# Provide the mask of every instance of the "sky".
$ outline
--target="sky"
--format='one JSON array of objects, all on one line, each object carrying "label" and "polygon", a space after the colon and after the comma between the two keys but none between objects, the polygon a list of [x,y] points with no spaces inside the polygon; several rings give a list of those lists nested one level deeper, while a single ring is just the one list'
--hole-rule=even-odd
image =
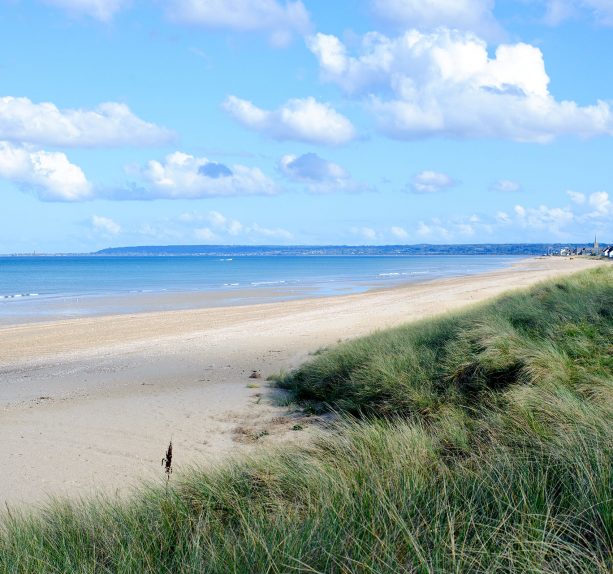
[{"label": "sky", "polygon": [[51,252],[88,252],[111,246],[187,244],[370,244],[560,242],[613,241],[613,0],[114,0],[0,0],[0,253]]}]

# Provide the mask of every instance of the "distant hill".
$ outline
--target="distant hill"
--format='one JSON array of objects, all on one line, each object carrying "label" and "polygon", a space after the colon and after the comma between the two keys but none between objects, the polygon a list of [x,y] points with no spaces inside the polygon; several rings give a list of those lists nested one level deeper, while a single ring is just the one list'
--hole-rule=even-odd
[{"label": "distant hill", "polygon": [[478,244],[444,245],[422,244],[410,245],[360,246],[281,246],[268,245],[252,246],[224,245],[178,245],[156,246],[133,246],[108,248],[96,252],[91,255],[136,256],[184,256],[188,255],[215,256],[266,256],[353,255],[517,255],[539,255],[564,248],[579,248],[590,247],[590,244],[556,244]]}]

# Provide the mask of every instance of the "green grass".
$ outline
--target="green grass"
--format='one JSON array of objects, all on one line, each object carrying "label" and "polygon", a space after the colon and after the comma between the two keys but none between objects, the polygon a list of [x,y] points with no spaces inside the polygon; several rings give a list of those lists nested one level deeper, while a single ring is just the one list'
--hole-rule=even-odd
[{"label": "green grass", "polygon": [[383,332],[326,350],[278,382],[307,408],[343,412],[339,422],[308,447],[286,447],[248,461],[232,463],[215,472],[196,471],[173,479],[167,493],[162,486],[143,489],[127,501],[97,499],[86,502],[55,502],[37,514],[5,516],[0,532],[0,572],[131,572],[283,573],[287,572],[390,573],[611,573],[613,564],[613,269],[604,267],[513,294],[468,311]]}]

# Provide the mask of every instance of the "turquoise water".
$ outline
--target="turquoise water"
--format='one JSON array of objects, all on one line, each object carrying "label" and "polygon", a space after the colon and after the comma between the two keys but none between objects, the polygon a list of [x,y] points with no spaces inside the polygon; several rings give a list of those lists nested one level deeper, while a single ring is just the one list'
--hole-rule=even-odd
[{"label": "turquoise water", "polygon": [[184,304],[178,303],[173,306],[170,293],[214,293],[230,304],[234,303],[358,292],[373,288],[391,286],[402,283],[479,273],[512,264],[518,257],[502,256],[260,256],[216,257],[199,256],[169,257],[56,256],[52,257],[0,257],[0,321],[5,322],[25,318],[32,320],[49,316],[80,316],[99,313],[97,303],[112,296],[115,307],[111,312],[130,312],[136,310],[156,310],[152,302],[147,309],[139,307],[139,295],[167,295],[156,302],[163,301],[163,309],[183,308]]}]

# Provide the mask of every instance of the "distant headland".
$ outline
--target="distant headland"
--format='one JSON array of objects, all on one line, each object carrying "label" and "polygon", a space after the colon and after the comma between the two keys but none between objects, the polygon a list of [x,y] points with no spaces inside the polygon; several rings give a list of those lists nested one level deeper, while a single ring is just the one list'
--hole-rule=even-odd
[{"label": "distant headland", "polygon": [[415,255],[533,255],[558,254],[564,250],[577,251],[590,248],[591,243],[577,244],[544,243],[526,244],[426,244],[404,245],[361,246],[339,245],[315,246],[304,245],[288,246],[262,245],[249,246],[241,245],[177,245],[155,246],[131,246],[106,248],[91,254],[95,256],[263,256],[332,256],[371,255],[376,256]]},{"label": "distant headland", "polygon": [[422,255],[493,255],[497,256],[588,255],[595,253],[595,248],[600,256],[608,247],[606,242],[600,242],[600,247],[596,248],[594,242],[584,243],[496,243],[385,245],[159,245],[152,245],[109,247],[93,252],[48,252],[44,251],[28,252],[0,253],[0,256],[27,257],[72,256],[86,257],[109,256],[144,256],[157,257],[190,256],[234,257],[247,256],[399,256]]}]

